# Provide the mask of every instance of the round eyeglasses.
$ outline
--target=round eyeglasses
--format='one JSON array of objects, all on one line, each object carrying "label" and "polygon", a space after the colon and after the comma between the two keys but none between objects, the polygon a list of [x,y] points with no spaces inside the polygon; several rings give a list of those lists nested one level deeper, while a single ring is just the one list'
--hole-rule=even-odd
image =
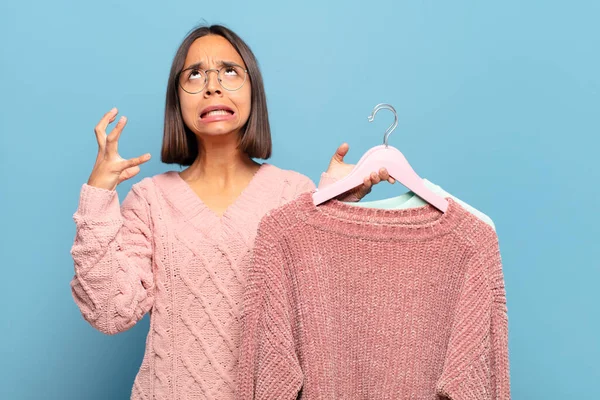
[{"label": "round eyeglasses", "polygon": [[240,89],[244,84],[247,78],[247,70],[240,66],[235,64],[230,64],[218,69],[211,69],[203,70],[197,67],[191,67],[183,70],[179,73],[178,82],[181,88],[187,93],[194,94],[201,92],[206,87],[208,80],[208,73],[211,71],[217,71],[217,79],[220,84],[225,90],[232,91]]}]

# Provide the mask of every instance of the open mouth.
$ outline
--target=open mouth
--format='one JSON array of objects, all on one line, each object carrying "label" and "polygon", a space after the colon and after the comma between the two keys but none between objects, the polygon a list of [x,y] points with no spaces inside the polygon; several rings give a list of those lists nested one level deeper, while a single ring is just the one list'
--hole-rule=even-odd
[{"label": "open mouth", "polygon": [[212,110],[201,114],[200,118],[206,118],[212,116],[229,116],[234,114],[234,112],[230,110],[222,109],[215,109],[217,110]]}]

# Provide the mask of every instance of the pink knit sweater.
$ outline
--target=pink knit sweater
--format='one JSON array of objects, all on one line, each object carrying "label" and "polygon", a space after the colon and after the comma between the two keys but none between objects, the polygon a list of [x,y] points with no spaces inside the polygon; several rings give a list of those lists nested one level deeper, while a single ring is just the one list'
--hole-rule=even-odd
[{"label": "pink knit sweater", "polygon": [[74,216],[77,231],[71,253],[75,263],[75,275],[71,283],[73,296],[85,319],[98,330],[108,334],[115,334],[128,329],[150,311],[150,329],[147,337],[145,354],[131,393],[131,399],[233,399],[234,395],[240,331],[240,311],[244,284],[258,223],[266,212],[291,200],[300,193],[313,189],[314,185],[308,178],[295,172],[282,170],[264,163],[235,203],[220,217],[209,209],[175,171],[147,178],[134,185],[120,208],[117,192],[83,185],[78,209]]},{"label": "pink knit sweater", "polygon": [[469,213],[449,197],[449,210],[444,215],[429,205],[409,210],[383,210],[351,206],[334,200],[318,207],[313,206],[310,193],[305,193],[296,200],[268,214],[260,224],[244,301],[242,349],[240,354],[238,399],[296,399],[300,391],[302,399],[405,399],[501,400],[510,399],[505,290],[497,237],[492,228]]}]

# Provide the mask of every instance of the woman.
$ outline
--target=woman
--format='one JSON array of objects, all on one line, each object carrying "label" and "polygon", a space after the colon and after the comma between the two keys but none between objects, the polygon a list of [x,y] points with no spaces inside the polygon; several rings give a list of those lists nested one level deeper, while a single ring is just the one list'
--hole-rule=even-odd
[{"label": "woman", "polygon": [[[74,216],[77,232],[71,252],[75,263],[75,275],[71,283],[73,296],[85,319],[97,329],[108,334],[115,334],[130,328],[149,311],[151,317],[144,358],[131,393],[131,398],[148,399],[208,398],[229,399],[234,397],[242,291],[258,223],[266,212],[315,187],[308,178],[296,172],[283,170],[267,163],[259,164],[252,159],[269,159],[271,151],[271,139],[263,83],[255,58],[248,46],[233,32],[221,25],[195,29],[183,41],[174,58],[167,88],[164,134],[161,161],[188,166],[183,172],[170,171],[135,183],[120,207],[115,189],[118,184],[136,175],[140,165],[149,160],[150,154],[124,161],[118,154],[117,143],[127,120],[122,116],[111,133],[106,135],[106,127],[116,119],[117,110],[113,109],[102,118],[95,130],[99,148],[98,157],[88,182],[82,186],[79,206]],[[342,161],[349,147],[344,144],[338,149],[327,170],[330,179],[340,179],[353,168]],[[379,179],[393,181],[383,169],[367,178],[358,190],[345,196],[346,201],[362,198]]]}]

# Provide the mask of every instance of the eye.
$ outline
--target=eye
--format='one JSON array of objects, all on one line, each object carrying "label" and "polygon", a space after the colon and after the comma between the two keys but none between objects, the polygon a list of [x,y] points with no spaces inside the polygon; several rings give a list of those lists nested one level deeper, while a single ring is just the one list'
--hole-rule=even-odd
[{"label": "eye", "polygon": [[238,71],[236,67],[232,66],[227,66],[229,67],[225,67],[224,72],[226,76],[233,76],[238,75]]},{"label": "eye", "polygon": [[188,72],[188,80],[192,80],[201,79],[203,78],[202,72],[200,70],[196,69],[193,69]]}]

